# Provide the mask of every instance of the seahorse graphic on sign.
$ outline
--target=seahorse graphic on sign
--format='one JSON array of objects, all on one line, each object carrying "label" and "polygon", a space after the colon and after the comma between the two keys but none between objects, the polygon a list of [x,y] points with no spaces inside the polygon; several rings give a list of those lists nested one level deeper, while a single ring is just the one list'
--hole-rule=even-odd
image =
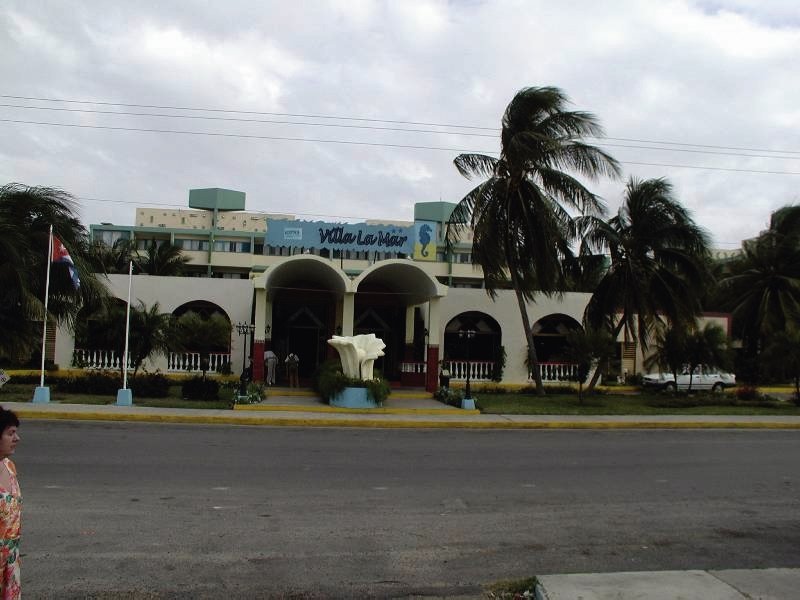
[{"label": "seahorse graphic on sign", "polygon": [[419,240],[421,247],[421,255],[425,257],[429,256],[427,248],[431,241],[431,236],[432,228],[427,224],[423,224],[419,229]]}]

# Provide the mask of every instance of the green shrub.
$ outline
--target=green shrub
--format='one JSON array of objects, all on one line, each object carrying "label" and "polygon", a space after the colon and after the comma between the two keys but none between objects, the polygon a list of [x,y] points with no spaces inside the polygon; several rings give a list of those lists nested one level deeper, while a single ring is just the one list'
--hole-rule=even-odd
[{"label": "green shrub", "polygon": [[160,373],[147,373],[139,374],[130,380],[129,385],[135,397],[161,398],[169,396],[170,381],[167,377]]},{"label": "green shrub", "polygon": [[182,397],[189,400],[218,400],[219,396],[219,384],[216,380],[207,378],[205,379],[201,376],[198,376],[184,380],[182,387]]},{"label": "green shrub", "polygon": [[120,374],[116,372],[106,371],[92,371],[82,376],[73,376],[53,377],[50,380],[60,392],[69,393],[97,395],[116,395],[117,391],[122,387],[122,379]]},{"label": "green shrub", "polygon": [[463,396],[463,390],[451,388],[439,388],[433,395],[435,399],[445,404],[453,406],[460,407]]},{"label": "green shrub", "polygon": [[347,387],[364,387],[368,389],[369,397],[380,406],[390,393],[390,387],[386,381],[378,376],[371,380],[366,381],[348,377],[342,372],[340,360],[326,360],[317,370],[312,379],[312,388],[319,393],[322,398],[329,402],[334,397],[340,393]]}]

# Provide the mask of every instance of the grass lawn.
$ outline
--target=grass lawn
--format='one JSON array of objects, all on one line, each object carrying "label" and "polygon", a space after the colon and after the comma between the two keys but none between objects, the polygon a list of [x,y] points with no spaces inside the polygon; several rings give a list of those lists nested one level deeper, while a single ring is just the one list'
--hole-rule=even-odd
[{"label": "grass lawn", "polygon": [[[146,398],[134,397],[134,405],[167,408],[207,409],[230,409],[230,404],[225,401],[195,401],[185,400],[180,397],[180,386],[170,386],[170,396],[163,398]],[[64,393],[51,388],[51,402],[58,403],[95,405],[116,404],[116,396]],[[17,384],[7,383],[0,391],[0,402],[31,402],[36,384]]]},{"label": "grass lawn", "polygon": [[640,394],[607,394],[585,397],[582,405],[578,403],[577,395],[554,394],[541,397],[534,395],[476,393],[476,406],[484,413],[490,414],[571,415],[753,415],[800,415],[800,408],[787,401],[738,402],[733,394],[697,394],[692,396],[644,393]]}]

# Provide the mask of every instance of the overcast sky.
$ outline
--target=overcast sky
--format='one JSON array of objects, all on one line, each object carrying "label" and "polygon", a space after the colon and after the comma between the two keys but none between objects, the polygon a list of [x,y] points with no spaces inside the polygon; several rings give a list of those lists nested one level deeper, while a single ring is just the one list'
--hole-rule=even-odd
[{"label": "overcast sky", "polygon": [[624,179],[589,184],[615,212],[628,177],[666,177],[719,248],[733,248],[765,227],[772,209],[800,201],[800,13],[796,0],[648,1],[410,1],[157,1],[3,0],[0,7],[0,181],[60,187],[79,197],[83,222],[133,224],[135,206],[185,207],[190,188],[224,187],[247,192],[247,209],[331,220],[412,219],[415,201],[458,201],[475,184],[459,176],[451,161],[461,151],[497,152],[496,132],[504,109],[516,91],[527,86],[560,86],[576,108],[595,113],[607,131],[603,146],[624,164]]}]

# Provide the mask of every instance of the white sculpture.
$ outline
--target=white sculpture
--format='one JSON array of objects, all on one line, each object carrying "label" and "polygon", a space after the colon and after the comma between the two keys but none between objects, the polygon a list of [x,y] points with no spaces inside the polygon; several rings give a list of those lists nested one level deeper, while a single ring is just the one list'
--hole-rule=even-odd
[{"label": "white sculpture", "polygon": [[335,335],[327,342],[338,351],[344,374],[349,377],[364,380],[373,380],[373,366],[375,359],[384,355],[383,349],[387,346],[382,339],[378,338],[373,334],[364,334],[355,336],[339,336]]}]

